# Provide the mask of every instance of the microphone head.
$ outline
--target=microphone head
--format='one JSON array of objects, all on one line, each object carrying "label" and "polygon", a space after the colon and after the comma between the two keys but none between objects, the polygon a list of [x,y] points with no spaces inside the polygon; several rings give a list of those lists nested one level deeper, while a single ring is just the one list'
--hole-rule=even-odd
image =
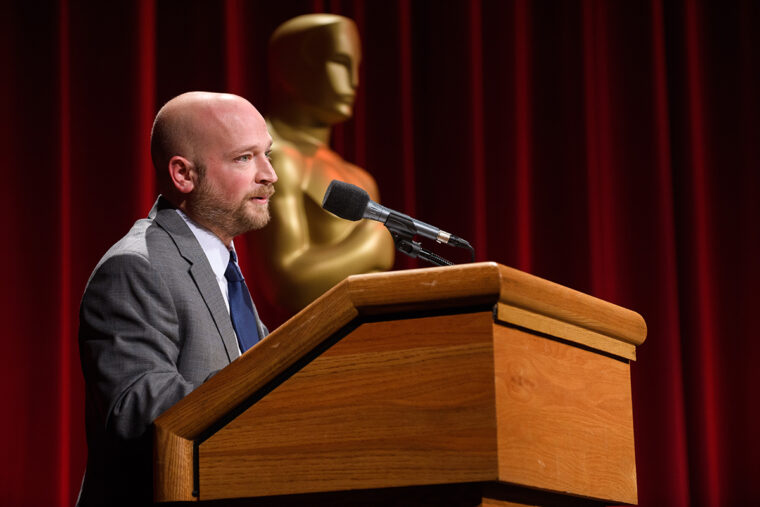
[{"label": "microphone head", "polygon": [[368,193],[360,187],[338,180],[333,180],[328,187],[323,199],[322,208],[341,218],[354,221],[358,221],[364,217],[364,213],[370,200]]}]

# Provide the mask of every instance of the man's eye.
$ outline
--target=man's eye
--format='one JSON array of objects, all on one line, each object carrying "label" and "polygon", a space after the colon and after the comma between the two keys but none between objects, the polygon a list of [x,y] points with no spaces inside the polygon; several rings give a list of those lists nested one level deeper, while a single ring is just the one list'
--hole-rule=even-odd
[{"label": "man's eye", "polygon": [[237,157],[236,161],[246,162],[251,160],[253,155],[247,154],[245,155],[244,155]]},{"label": "man's eye", "polygon": [[265,155],[268,161],[269,160],[271,163],[272,157],[271,158],[272,153],[271,150],[265,152]]}]

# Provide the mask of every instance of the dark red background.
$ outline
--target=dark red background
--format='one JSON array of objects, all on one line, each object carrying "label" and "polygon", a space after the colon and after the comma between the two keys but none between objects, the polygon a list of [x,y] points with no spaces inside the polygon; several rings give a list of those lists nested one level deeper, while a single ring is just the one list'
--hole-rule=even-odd
[{"label": "dark red background", "polygon": [[[2,311],[0,505],[70,505],[74,500],[84,466],[83,389],[76,342],[77,304],[91,269],[109,246],[149,209],[154,193],[148,149],[149,128],[156,109],[172,95],[195,89],[236,92],[267,111],[265,43],[275,26],[294,15],[322,10],[355,18],[364,43],[362,83],[354,119],[336,130],[333,146],[347,158],[367,168],[378,181],[385,204],[472,240],[479,260],[499,261],[633,309],[645,316],[650,332],[632,368],[640,505],[741,505],[760,499],[760,438],[758,434],[758,323],[760,183],[760,4],[751,0],[730,2],[656,1],[308,1],[159,1],[60,2],[4,2],[0,8],[0,82],[2,181],[0,186]],[[253,237],[237,242],[250,256],[257,245]],[[401,259],[398,268],[414,265]]]}]

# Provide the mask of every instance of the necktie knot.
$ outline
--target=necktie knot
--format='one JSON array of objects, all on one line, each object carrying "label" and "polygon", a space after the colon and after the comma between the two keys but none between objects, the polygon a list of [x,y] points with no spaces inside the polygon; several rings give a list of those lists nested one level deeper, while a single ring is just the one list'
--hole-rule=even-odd
[{"label": "necktie knot", "polygon": [[236,255],[234,251],[230,251],[230,258],[226,270],[224,274],[225,278],[230,282],[239,282],[244,281],[242,274],[236,263]]}]

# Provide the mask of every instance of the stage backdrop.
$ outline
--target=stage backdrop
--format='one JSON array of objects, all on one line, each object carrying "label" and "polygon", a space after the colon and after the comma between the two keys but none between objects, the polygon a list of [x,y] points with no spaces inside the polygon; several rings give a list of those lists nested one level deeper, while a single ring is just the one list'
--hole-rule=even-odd
[{"label": "stage backdrop", "polygon": [[[632,367],[640,503],[645,506],[740,505],[760,499],[760,413],[757,390],[760,385],[758,316],[760,187],[760,3],[751,0],[730,2],[458,0],[442,1],[62,1],[3,2],[0,11],[0,150],[4,180],[0,186],[2,311],[0,505],[71,505],[77,492],[86,457],[83,421],[83,387],[76,340],[78,303],[89,274],[103,252],[149,209],[155,196],[147,144],[152,117],[163,102],[181,92],[198,89],[239,93],[267,112],[266,41],[276,25],[297,14],[326,11],[355,18],[363,40],[364,60],[355,118],[334,133],[334,148],[375,175],[385,204],[471,240],[479,258],[507,264],[638,311],[647,319],[649,335]],[[256,237],[238,240],[250,263]],[[402,259],[397,268],[415,265]]]}]

